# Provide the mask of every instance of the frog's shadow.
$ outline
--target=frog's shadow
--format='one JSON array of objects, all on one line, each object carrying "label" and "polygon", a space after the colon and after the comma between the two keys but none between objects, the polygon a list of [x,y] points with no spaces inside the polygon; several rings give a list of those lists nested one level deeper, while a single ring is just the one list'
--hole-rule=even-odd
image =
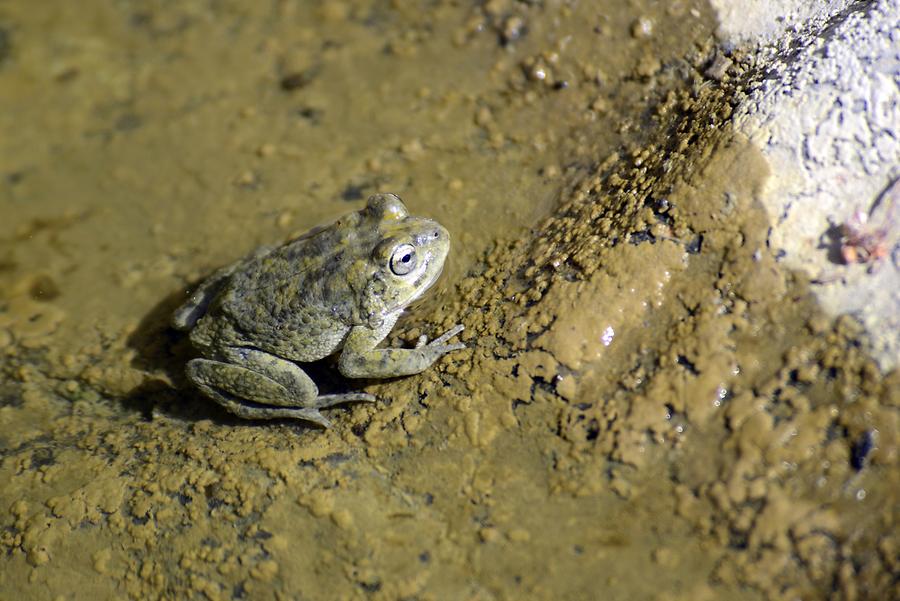
[{"label": "frog's shadow", "polygon": [[[158,302],[141,320],[136,329],[127,337],[126,346],[134,351],[130,366],[147,374],[146,379],[121,399],[125,408],[139,413],[149,420],[156,413],[175,419],[190,421],[211,420],[222,425],[262,425],[274,423],[291,424],[302,428],[319,429],[316,425],[297,419],[260,420],[250,421],[236,417],[200,392],[186,377],[184,364],[198,355],[191,344],[187,333],[176,330],[171,326],[171,318],[175,311],[189,296],[181,289],[171,293]],[[303,369],[316,383],[322,395],[356,390],[366,385],[366,380],[353,381],[352,385],[337,373],[334,357],[329,357],[320,361],[302,364]],[[332,414],[353,405],[349,404],[327,409]]]},{"label": "frog's shadow", "polygon": [[171,417],[195,421],[202,419],[214,419],[218,421],[226,415],[213,405],[204,407],[195,396],[184,371],[184,365],[194,354],[187,336],[171,327],[170,321],[175,309],[187,299],[183,290],[177,290],[163,298],[142,318],[137,327],[127,338],[126,346],[135,352],[130,362],[132,367],[148,375],[143,382],[132,390],[121,400],[125,408],[141,413],[145,418],[150,419],[154,412],[160,412]]}]

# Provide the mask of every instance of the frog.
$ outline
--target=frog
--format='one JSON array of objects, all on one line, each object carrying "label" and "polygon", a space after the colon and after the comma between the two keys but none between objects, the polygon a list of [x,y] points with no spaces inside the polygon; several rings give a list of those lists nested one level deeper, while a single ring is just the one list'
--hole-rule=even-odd
[{"label": "frog", "polygon": [[378,193],[368,198],[365,207],[277,246],[263,246],[204,280],[171,317],[174,328],[188,333],[191,344],[200,356],[186,362],[186,378],[204,394],[238,417],[249,419],[297,418],[327,428],[332,424],[320,411],[346,402],[374,402],[377,397],[364,391],[323,394],[301,365],[336,355],[337,370],[346,378],[391,378],[421,373],[446,354],[466,347],[455,339],[465,327],[459,323],[430,342],[423,334],[412,348],[378,348],[406,308],[428,291],[440,276],[451,246],[449,232],[433,219],[411,216],[403,201],[394,193]]}]

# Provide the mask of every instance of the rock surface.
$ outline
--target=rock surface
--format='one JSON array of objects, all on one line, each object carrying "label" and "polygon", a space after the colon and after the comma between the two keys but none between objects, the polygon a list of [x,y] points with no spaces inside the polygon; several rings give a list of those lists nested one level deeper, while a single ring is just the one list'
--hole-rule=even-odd
[{"label": "rock surface", "polygon": [[[768,9],[750,12],[763,16],[770,25],[794,22],[801,31],[789,37],[791,50],[777,51],[765,60],[766,77],[735,112],[735,129],[750,138],[766,158],[771,172],[761,198],[772,220],[770,243],[786,266],[803,271],[813,280],[822,305],[832,314],[850,313],[858,317],[872,335],[881,366],[889,370],[900,362],[900,187],[894,187],[900,175],[900,3],[896,0],[883,0],[841,12],[850,2],[797,2],[765,3]],[[751,19],[737,18],[737,4],[722,8],[723,29],[736,41],[774,42],[776,48],[789,46],[788,40],[772,38],[772,30]],[[846,264],[840,246],[852,245],[843,229],[849,226],[876,238],[878,257],[863,263]],[[830,18],[831,22],[819,30],[798,16],[815,16],[814,25]],[[739,23],[749,27],[736,32]]]}]

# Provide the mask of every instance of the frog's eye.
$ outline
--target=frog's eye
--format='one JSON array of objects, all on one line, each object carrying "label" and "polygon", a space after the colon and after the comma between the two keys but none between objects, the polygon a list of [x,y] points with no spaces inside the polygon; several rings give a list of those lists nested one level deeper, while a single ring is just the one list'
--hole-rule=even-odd
[{"label": "frog's eye", "polygon": [[390,259],[390,269],[395,275],[402,276],[409,274],[416,266],[417,260],[415,247],[410,244],[401,244],[394,249]]}]

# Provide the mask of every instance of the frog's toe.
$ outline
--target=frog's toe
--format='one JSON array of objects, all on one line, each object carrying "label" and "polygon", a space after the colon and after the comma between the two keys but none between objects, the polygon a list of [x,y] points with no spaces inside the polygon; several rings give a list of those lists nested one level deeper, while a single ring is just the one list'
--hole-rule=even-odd
[{"label": "frog's toe", "polygon": [[439,356],[456,350],[460,350],[466,348],[465,344],[461,342],[448,343],[449,340],[464,330],[463,324],[458,324],[439,337],[430,342],[427,346],[429,350]]},{"label": "frog's toe", "polygon": [[[466,327],[462,324],[458,324],[431,342],[429,346],[440,346],[445,345],[447,341],[462,332]],[[464,344],[459,347],[464,349]]]},{"label": "frog's toe", "polygon": [[435,350],[441,353],[441,354],[445,354],[453,351],[460,350],[467,348],[465,344],[460,342],[455,343],[447,344],[440,345],[435,347]]},{"label": "frog's toe", "polygon": [[375,396],[369,393],[357,392],[347,393],[323,395],[318,396],[315,400],[315,407],[321,409],[348,402],[374,402],[377,400]]}]

